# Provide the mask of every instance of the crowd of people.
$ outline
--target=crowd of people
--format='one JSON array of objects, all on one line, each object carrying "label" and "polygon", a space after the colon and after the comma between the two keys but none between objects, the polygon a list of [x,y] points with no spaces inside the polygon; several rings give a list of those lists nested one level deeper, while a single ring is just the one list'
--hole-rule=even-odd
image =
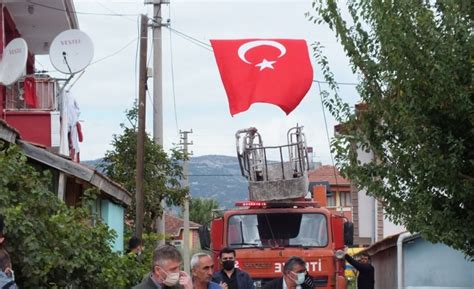
[{"label": "crowd of people", "polygon": [[[214,263],[211,256],[206,253],[197,253],[193,255],[190,261],[191,277],[185,272],[180,270],[183,259],[178,249],[170,245],[159,246],[154,252],[151,272],[145,276],[141,283],[134,287],[134,289],[214,289],[255,289],[254,282],[248,273],[240,269],[235,267],[235,262],[236,252],[231,248],[224,248],[219,254],[219,262],[222,268],[221,270],[214,272]],[[307,273],[305,261],[298,257],[291,257],[285,264],[283,277],[275,279],[264,286],[264,289],[312,289],[314,286],[312,279]]]},{"label": "crowd of people", "polygon": [[[236,253],[234,249],[230,248],[223,248],[219,254],[219,262],[221,269],[217,271],[214,270],[214,263],[212,257],[208,254],[203,252],[194,254],[190,261],[191,276],[180,269],[183,262],[183,259],[178,249],[170,245],[159,246],[154,252],[151,272],[144,277],[141,283],[132,289],[242,289],[255,289],[254,282],[249,274],[241,269],[236,267]],[[296,256],[292,256],[286,261],[283,268],[283,275],[265,284],[262,289],[312,289],[316,287],[316,284],[306,269],[306,264],[305,260]],[[350,256],[346,254],[346,260],[351,264],[359,271],[358,282],[358,289],[374,289],[374,269],[370,262],[368,255],[363,255],[360,261],[356,261]]]},{"label": "crowd of people", "polygon": [[[194,254],[189,262],[191,271],[190,275],[180,269],[184,261],[180,251],[172,245],[164,245],[154,249],[151,269],[133,289],[255,289],[254,282],[249,274],[236,266],[236,251],[231,248],[223,248],[219,253],[219,260],[220,270],[215,271],[212,257],[208,254],[203,252]],[[313,289],[316,285],[306,268],[306,261],[299,257],[294,256],[285,261],[283,268],[283,275],[265,284],[262,289]],[[0,289],[19,289],[14,279],[14,273],[8,252],[4,249],[5,237],[3,233],[4,225],[4,218],[0,214]],[[374,268],[370,263],[370,258],[367,254],[363,254],[358,262],[346,253],[345,258],[352,266],[358,270],[358,289],[374,289]],[[129,241],[127,253],[136,257],[137,261],[144,262],[141,258],[142,249],[142,240],[133,236]]]}]

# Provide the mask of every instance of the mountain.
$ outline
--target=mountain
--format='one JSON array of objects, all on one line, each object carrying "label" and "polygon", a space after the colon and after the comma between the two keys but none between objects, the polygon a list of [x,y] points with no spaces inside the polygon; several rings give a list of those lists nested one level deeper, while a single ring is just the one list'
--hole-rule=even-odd
[{"label": "mountain", "polygon": [[[217,155],[207,155],[191,158],[189,164],[189,178],[190,192],[192,197],[198,197],[211,198],[217,200],[221,207],[228,208],[233,207],[236,201],[246,200],[248,198],[247,187],[247,181],[241,174],[240,167],[236,157]],[[92,168],[96,168],[102,159],[83,161],[82,163]]]}]

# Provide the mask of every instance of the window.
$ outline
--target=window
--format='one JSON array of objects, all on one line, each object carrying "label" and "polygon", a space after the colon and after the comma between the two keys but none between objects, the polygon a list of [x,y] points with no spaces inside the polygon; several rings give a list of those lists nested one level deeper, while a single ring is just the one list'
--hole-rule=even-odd
[{"label": "window", "polygon": [[280,246],[289,247],[293,246],[298,247],[326,247],[328,240],[326,216],[316,213],[309,213],[305,214],[299,213],[263,213],[261,214],[234,215],[229,218],[228,229],[228,245],[235,248],[256,247],[271,247]]},{"label": "window", "polygon": [[335,194],[329,191],[327,193],[327,206],[330,207],[335,207],[336,205],[336,203]]},{"label": "window", "polygon": [[351,207],[352,205],[351,193],[349,192],[342,192],[340,193],[341,197],[341,205],[345,207]]}]

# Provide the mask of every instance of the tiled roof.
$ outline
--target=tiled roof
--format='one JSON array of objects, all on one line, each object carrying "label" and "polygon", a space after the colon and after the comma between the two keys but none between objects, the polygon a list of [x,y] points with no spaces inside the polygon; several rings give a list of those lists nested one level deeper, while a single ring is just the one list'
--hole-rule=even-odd
[{"label": "tiled roof", "polygon": [[[337,184],[340,186],[346,186],[350,185],[350,181],[342,177],[337,169],[334,168],[334,166],[328,165],[322,165],[315,169],[316,170],[309,171],[308,175],[309,181],[310,182],[319,182],[326,181],[328,182],[333,186]],[[336,178],[337,176],[337,181],[336,183]],[[336,171],[336,175],[335,174]]]},{"label": "tiled roof", "polygon": [[[165,213],[165,233],[169,235],[175,236],[179,236],[180,230],[184,228],[184,220],[181,218]],[[201,227],[201,225],[197,223],[190,221],[189,224],[190,229],[196,229],[200,227]]]}]

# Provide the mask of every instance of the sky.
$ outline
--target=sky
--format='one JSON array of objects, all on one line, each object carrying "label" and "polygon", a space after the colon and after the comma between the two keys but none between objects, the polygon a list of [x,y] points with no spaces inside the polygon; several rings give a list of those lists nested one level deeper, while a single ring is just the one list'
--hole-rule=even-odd
[{"label": "sky", "polygon": [[[358,79],[352,72],[347,59],[333,32],[326,27],[309,22],[305,16],[305,12],[311,11],[311,0],[265,1],[226,1],[171,0],[170,5],[163,5],[162,14],[165,20],[169,18],[172,29],[200,41],[199,45],[163,27],[163,113],[164,147],[166,151],[179,142],[179,130],[193,130],[189,137],[193,144],[189,148],[195,156],[214,154],[236,156],[235,131],[253,126],[258,129],[265,145],[285,145],[287,129],[303,124],[308,146],[314,147],[314,160],[331,165],[331,159],[326,128],[332,137],[335,122],[329,112],[325,111],[327,122],[326,126],[317,83],[313,85],[299,106],[287,116],[279,107],[269,104],[253,104],[248,111],[231,116],[226,95],[209,41],[211,39],[278,38],[305,39],[309,46],[317,40],[322,44],[337,82],[354,83]],[[75,0],[80,29],[91,37],[94,47],[94,58],[81,77],[77,79],[71,90],[81,110],[80,118],[84,133],[84,140],[81,144],[81,160],[90,160],[103,157],[106,151],[112,149],[111,142],[114,134],[121,134],[120,123],[126,122],[125,111],[130,108],[137,97],[137,66],[138,14],[143,13],[152,16],[152,6],[141,1],[123,0],[103,0],[99,1]],[[341,85],[339,94],[352,105],[359,99],[354,85]],[[152,135],[152,80],[148,79],[150,91],[147,101],[146,130]],[[53,70],[47,56],[37,57],[38,69]],[[323,80],[321,69],[316,63],[315,58],[311,56],[315,80]],[[127,14],[123,16],[113,16],[109,14]],[[149,43],[149,57],[153,54]],[[105,15],[92,15],[86,13],[97,13]]]}]

